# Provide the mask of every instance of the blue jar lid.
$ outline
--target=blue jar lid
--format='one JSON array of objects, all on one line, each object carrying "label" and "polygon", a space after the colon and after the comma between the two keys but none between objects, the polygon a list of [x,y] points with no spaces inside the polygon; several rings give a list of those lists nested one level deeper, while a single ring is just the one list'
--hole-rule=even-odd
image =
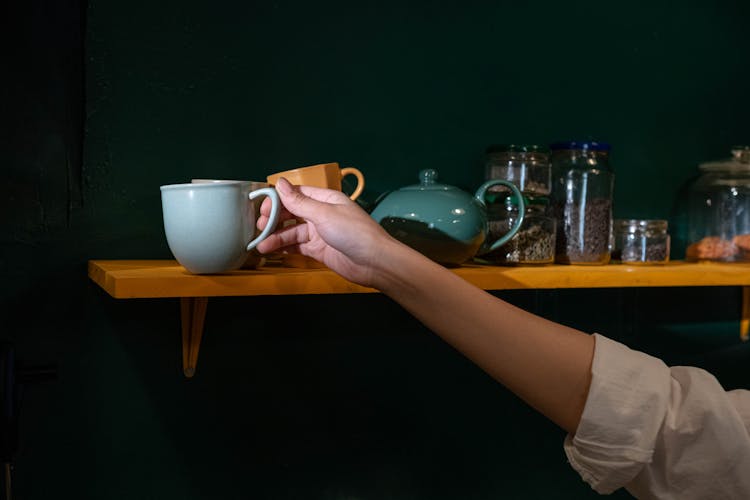
[{"label": "blue jar lid", "polygon": [[602,151],[611,151],[611,145],[607,143],[591,141],[564,141],[551,144],[549,148],[551,150],[579,150]]}]

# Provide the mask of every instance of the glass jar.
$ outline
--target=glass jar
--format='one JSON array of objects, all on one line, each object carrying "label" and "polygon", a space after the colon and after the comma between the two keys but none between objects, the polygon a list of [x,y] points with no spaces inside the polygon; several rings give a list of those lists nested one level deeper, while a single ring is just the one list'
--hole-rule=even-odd
[{"label": "glass jar", "polygon": [[663,264],[669,262],[670,250],[670,237],[668,233],[668,222],[664,220],[619,219],[614,221],[613,228],[613,239],[612,260],[618,262],[629,264]]},{"label": "glass jar", "polygon": [[[503,179],[513,182],[523,193],[535,196],[550,194],[551,174],[547,149],[537,145],[511,145],[493,145],[486,149],[485,156],[485,179]],[[499,186],[496,190],[502,190]]]},{"label": "glass jar", "polygon": [[750,262],[750,146],[737,146],[732,149],[732,155],[729,159],[699,164],[700,176],[689,186],[688,201],[688,245],[686,251],[686,261]]},{"label": "glass jar", "polygon": [[550,145],[552,176],[553,181],[551,192],[553,211],[557,224],[555,261],[562,264],[573,264],[592,265],[607,264],[610,259],[610,238],[612,223],[612,214],[614,179],[614,173],[609,162],[610,144],[595,142],[563,142]]},{"label": "glass jar", "polygon": [[[525,206],[524,218],[518,231],[509,241],[497,249],[474,259],[482,263],[508,265],[525,265],[550,264],[554,262],[556,225],[554,218],[548,214],[548,199],[544,197],[536,197],[524,196]],[[518,217],[518,208],[514,197],[506,196],[502,202],[488,204],[488,239],[494,240],[503,235],[508,233]]]},{"label": "glass jar", "polygon": [[[489,146],[485,152],[485,179],[503,179],[514,183],[524,195],[525,206],[524,217],[518,232],[504,245],[492,252],[483,255],[475,260],[484,263],[508,265],[549,264],[554,262],[556,225],[554,219],[549,212],[549,196],[551,189],[551,169],[547,147],[530,144],[505,144]],[[498,235],[506,234],[518,218],[518,210],[515,198],[507,196],[508,191],[501,186],[489,189],[486,197],[488,216],[489,240],[496,239]]]}]

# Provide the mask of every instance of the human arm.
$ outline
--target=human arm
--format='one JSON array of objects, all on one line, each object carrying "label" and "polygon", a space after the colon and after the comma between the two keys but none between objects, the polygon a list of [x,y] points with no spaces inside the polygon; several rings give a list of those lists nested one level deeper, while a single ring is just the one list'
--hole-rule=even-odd
[{"label": "human arm", "polygon": [[469,284],[454,273],[390,237],[381,226],[342,193],[306,187],[294,188],[282,181],[277,186],[283,205],[305,222],[281,229],[258,246],[263,253],[283,249],[313,257],[351,281],[381,290],[498,381],[568,432],[564,448],[573,468],[597,491],[605,494],[624,487],[639,498],[750,498],[750,478],[750,391],[725,391],[712,375],[696,367],[667,367],[662,361],[596,334],[589,335],[525,312]]},{"label": "human arm", "polygon": [[[276,186],[285,209],[285,218],[295,217],[305,221],[278,230],[257,246],[261,253],[279,251],[298,252],[318,260],[345,278],[362,285],[376,288],[397,302],[434,332],[514,393],[568,432],[575,432],[587,397],[594,343],[591,336],[524,311],[470,284],[454,273],[393,238],[362,209],[341,192],[305,186],[293,186],[281,179]],[[264,203],[259,224],[262,228],[267,219],[269,205]]]}]

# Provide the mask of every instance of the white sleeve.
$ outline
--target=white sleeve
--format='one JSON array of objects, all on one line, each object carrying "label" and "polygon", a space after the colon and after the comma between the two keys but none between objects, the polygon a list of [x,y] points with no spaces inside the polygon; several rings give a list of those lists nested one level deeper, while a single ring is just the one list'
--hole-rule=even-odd
[{"label": "white sleeve", "polygon": [[592,379],[585,407],[575,436],[567,435],[564,448],[571,465],[596,492],[607,494],[623,487],[638,498],[711,499],[729,499],[750,498],[750,394],[747,390],[725,391],[714,376],[702,369],[691,367],[668,367],[661,360],[629,348],[608,338],[595,334],[596,344],[592,367]]}]

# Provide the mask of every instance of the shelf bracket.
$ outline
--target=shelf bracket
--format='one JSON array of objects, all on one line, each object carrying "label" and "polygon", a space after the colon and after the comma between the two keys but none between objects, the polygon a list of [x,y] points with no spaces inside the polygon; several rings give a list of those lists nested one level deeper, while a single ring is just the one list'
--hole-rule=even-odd
[{"label": "shelf bracket", "polygon": [[747,341],[749,337],[750,331],[750,286],[742,286],[742,308],[740,326],[740,337],[742,341]]},{"label": "shelf bracket", "polygon": [[180,297],[181,315],[182,339],[183,372],[186,378],[192,378],[195,373],[200,345],[203,333],[208,300],[208,297]]}]

